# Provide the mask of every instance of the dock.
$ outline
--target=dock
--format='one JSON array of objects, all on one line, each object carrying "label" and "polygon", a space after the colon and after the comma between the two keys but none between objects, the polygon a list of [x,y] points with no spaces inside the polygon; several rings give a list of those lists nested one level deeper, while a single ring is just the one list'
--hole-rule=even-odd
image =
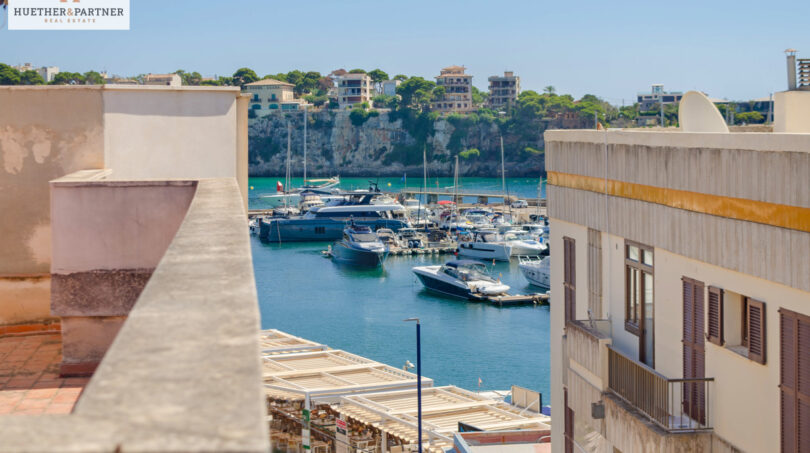
[{"label": "dock", "polygon": [[400,190],[400,193],[407,197],[413,197],[423,195],[427,197],[427,204],[436,204],[440,196],[449,197],[458,204],[462,204],[463,198],[477,198],[477,204],[487,205],[490,198],[501,199],[503,204],[507,204],[520,199],[525,200],[529,206],[540,207],[546,207],[546,198],[526,198],[511,194],[493,192],[467,191],[463,190],[458,192],[451,189],[429,189],[425,191],[423,188],[405,188]]},{"label": "dock", "polygon": [[484,300],[492,304],[500,307],[518,305],[545,305],[549,303],[550,297],[548,293],[535,293],[537,294],[521,295],[515,295],[493,296],[488,297]]}]

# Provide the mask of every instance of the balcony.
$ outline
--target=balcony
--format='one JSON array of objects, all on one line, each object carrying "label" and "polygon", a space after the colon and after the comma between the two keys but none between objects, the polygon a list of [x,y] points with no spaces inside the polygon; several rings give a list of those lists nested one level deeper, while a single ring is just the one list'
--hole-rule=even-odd
[{"label": "balcony", "polygon": [[608,346],[608,366],[609,374],[608,387],[611,392],[640,411],[661,428],[670,433],[707,431],[712,429],[710,422],[710,387],[715,378],[683,378],[677,379],[667,378],[653,369],[632,359],[611,346]]},{"label": "balcony", "polygon": [[567,322],[564,350],[567,356],[567,372],[576,372],[577,378],[565,376],[565,383],[570,387],[575,384],[575,380],[585,381],[596,391],[615,396],[622,401],[668,433],[677,433],[710,431],[710,392],[714,378],[667,378],[655,370],[633,359],[612,344],[611,322],[607,320],[580,320]]}]

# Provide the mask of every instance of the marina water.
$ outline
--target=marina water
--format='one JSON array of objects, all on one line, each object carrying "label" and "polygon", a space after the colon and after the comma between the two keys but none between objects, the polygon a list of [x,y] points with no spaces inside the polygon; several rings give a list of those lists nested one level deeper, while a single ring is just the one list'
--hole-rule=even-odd
[{"label": "marina water", "polygon": [[[263,328],[275,328],[401,368],[407,361],[416,364],[414,324],[401,321],[410,317],[420,317],[422,325],[422,366],[424,375],[434,379],[436,385],[457,385],[470,390],[477,390],[480,377],[482,390],[504,390],[514,384],[541,391],[547,404],[550,395],[549,306],[530,306],[499,308],[491,305],[446,298],[425,291],[410,269],[415,266],[438,264],[453,259],[452,255],[389,256],[382,269],[358,269],[334,263],[320,254],[331,243],[264,243],[252,236],[253,257]],[[494,276],[512,287],[511,293],[539,292],[539,288],[529,286],[514,261],[507,263],[487,264]],[[261,208],[260,194],[275,192],[277,178],[251,178],[250,208]],[[500,178],[463,178],[463,189],[500,192]],[[537,197],[537,180],[514,178],[507,181],[518,197]],[[369,178],[342,179],[341,188],[366,187]],[[399,178],[379,178],[382,190],[398,190]],[[408,187],[415,187],[423,181],[408,178]],[[452,185],[452,179],[442,178],[438,184]]]}]

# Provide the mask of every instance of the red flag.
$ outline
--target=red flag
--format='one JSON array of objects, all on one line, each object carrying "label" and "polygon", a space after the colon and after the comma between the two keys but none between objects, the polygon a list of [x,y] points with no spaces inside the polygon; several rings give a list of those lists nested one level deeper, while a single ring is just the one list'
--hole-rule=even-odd
[{"label": "red flag", "polygon": [[283,184],[279,181],[277,181],[277,192],[283,192],[284,188],[283,189]]}]

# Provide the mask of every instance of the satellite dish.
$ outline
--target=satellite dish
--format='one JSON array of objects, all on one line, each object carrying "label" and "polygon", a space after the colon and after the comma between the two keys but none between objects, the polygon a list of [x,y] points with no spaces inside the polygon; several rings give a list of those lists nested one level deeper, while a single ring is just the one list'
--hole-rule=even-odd
[{"label": "satellite dish", "polygon": [[687,132],[724,133],[730,132],[722,116],[715,105],[701,92],[693,91],[688,91],[682,98],[679,105],[679,123],[682,131]]}]

